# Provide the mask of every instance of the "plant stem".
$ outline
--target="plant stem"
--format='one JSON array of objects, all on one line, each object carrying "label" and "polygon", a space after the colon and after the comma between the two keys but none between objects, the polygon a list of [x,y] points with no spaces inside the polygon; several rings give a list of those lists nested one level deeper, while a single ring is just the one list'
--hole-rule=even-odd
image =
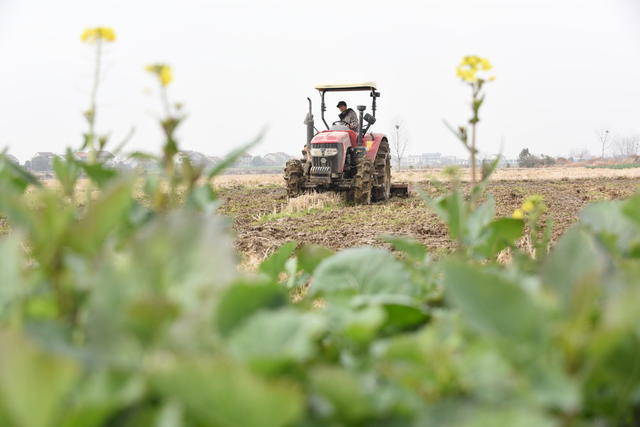
[{"label": "plant stem", "polygon": [[95,125],[97,113],[97,97],[100,79],[102,48],[102,39],[98,38],[96,41],[96,54],[95,61],[94,78],[92,91],[90,101],[89,129],[88,137],[89,141],[89,163],[94,163],[96,158],[95,147]]},{"label": "plant stem", "polygon": [[476,128],[477,124],[473,122],[472,127],[471,150],[471,166],[472,184],[476,184],[477,180],[476,179]]},{"label": "plant stem", "polygon": [[170,105],[168,99],[167,89],[166,86],[162,85],[162,83],[160,83],[161,98],[166,118],[164,119],[169,119],[171,116]]}]

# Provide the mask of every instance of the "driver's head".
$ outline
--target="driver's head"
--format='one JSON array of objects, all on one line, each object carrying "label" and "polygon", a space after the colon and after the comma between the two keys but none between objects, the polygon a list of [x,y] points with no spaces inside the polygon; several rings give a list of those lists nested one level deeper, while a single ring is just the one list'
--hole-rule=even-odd
[{"label": "driver's head", "polygon": [[341,101],[337,104],[337,108],[341,111],[339,112],[345,112],[343,111],[347,110],[347,105],[345,101]]}]

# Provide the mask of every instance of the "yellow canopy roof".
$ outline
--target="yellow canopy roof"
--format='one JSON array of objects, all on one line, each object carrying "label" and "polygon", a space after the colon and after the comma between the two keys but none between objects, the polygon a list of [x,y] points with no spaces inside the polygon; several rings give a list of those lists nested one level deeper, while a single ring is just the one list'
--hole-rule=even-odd
[{"label": "yellow canopy roof", "polygon": [[376,82],[364,82],[362,83],[336,84],[328,84],[314,86],[316,90],[323,91],[348,91],[371,90],[376,90]]}]

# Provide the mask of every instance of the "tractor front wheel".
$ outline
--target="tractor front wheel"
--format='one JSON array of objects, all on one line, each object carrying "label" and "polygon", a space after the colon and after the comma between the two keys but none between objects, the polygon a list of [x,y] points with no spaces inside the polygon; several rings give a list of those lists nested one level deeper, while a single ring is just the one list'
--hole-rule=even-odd
[{"label": "tractor front wheel", "polygon": [[300,160],[295,159],[291,159],[286,163],[284,171],[284,179],[286,184],[287,192],[287,197],[296,197],[302,194],[303,188],[303,172],[304,174],[302,163]]},{"label": "tractor front wheel", "polygon": [[384,139],[380,145],[375,161],[375,169],[377,184],[373,189],[373,201],[385,201],[390,198],[391,188],[391,175],[390,152],[389,145],[386,139]]},{"label": "tractor front wheel", "polygon": [[369,159],[363,157],[359,159],[356,168],[356,175],[354,180],[353,197],[353,201],[357,204],[362,204],[366,205],[371,203],[373,170],[373,162]]}]

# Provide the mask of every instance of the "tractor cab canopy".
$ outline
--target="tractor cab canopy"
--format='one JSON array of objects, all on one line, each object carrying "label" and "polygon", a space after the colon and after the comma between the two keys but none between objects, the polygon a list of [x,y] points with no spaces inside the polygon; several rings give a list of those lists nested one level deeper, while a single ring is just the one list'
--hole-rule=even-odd
[{"label": "tractor cab canopy", "polygon": [[363,83],[337,84],[318,85],[314,88],[321,92],[348,91],[369,91],[376,92],[376,84],[373,82],[365,82]]},{"label": "tractor cab canopy", "polygon": [[[360,83],[334,84],[326,84],[316,85],[315,89],[319,91],[321,96],[321,117],[328,131],[329,126],[325,119],[326,104],[325,103],[325,96],[326,92],[335,92],[358,91],[369,91],[372,98],[372,104],[371,108],[374,122],[377,108],[376,101],[380,94],[377,90],[375,82],[362,82]],[[358,110],[364,111],[365,107],[358,107]],[[363,133],[361,129],[360,133]]]}]

